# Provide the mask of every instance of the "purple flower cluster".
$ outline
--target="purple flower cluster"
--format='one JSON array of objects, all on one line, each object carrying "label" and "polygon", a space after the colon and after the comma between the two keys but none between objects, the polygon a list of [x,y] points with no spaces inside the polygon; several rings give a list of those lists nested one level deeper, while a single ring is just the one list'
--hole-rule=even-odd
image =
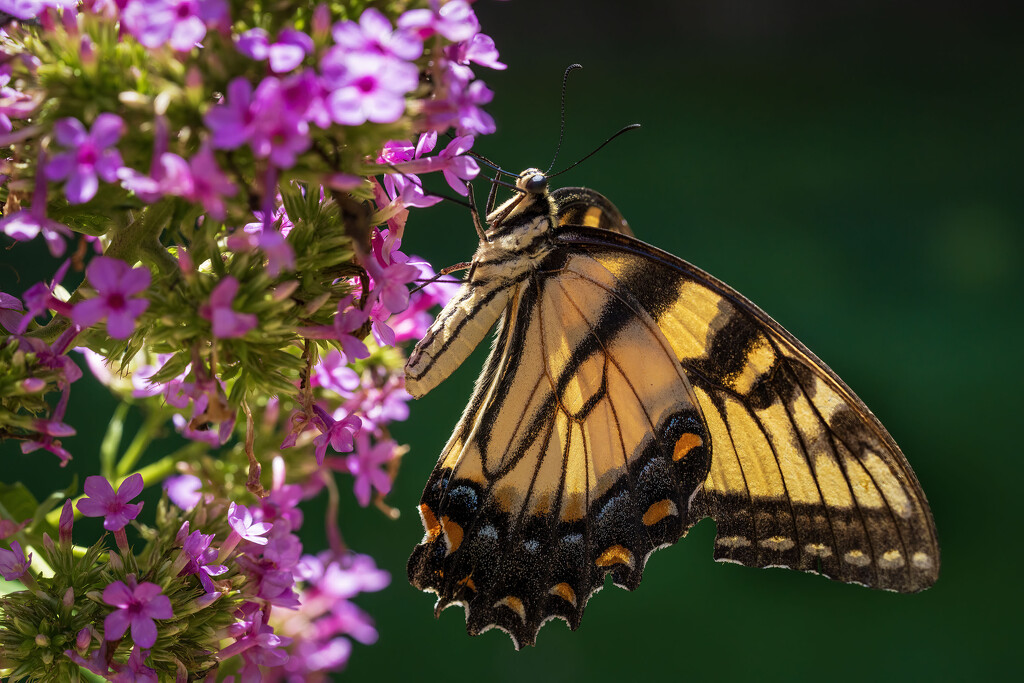
[{"label": "purple flower cluster", "polygon": [[[344,3],[320,4],[282,22],[267,9],[219,0],[19,0],[0,7],[22,21],[5,24],[6,53],[0,56],[0,147],[11,150],[2,166],[6,200],[0,230],[18,241],[43,236],[53,256],[72,254],[49,283],[36,284],[20,298],[0,292],[1,360],[22,374],[3,388],[14,407],[0,429],[19,438],[23,453],[44,449],[70,460],[60,439],[75,433],[64,421],[70,386],[82,373],[67,354],[77,340],[93,373],[121,396],[148,406],[147,416],[133,440],[104,451],[103,476],[86,477],[83,497],[46,516],[59,533],[59,546],[26,520],[0,520],[0,538],[14,534],[53,568],[91,562],[88,587],[62,587],[55,599],[71,614],[86,601],[101,616],[64,636],[63,668],[75,663],[111,681],[153,681],[191,676],[168,652],[172,642],[196,642],[202,671],[225,659],[241,680],[322,680],[327,671],[345,666],[355,642],[372,644],[378,636],[371,619],[351,601],[361,593],[382,590],[391,579],[370,557],[347,551],[338,526],[338,472],[359,505],[384,509],[404,448],[391,437],[388,426],[409,416],[399,352],[381,349],[421,337],[432,322],[429,310],[451,298],[452,285],[410,286],[435,275],[428,264],[401,251],[408,211],[438,203],[419,176],[437,172],[460,195],[481,169],[469,154],[478,135],[494,131],[494,121],[481,109],[493,95],[473,73],[477,67],[505,69],[468,1],[431,0],[428,8],[400,12],[403,2],[353,11],[367,3]],[[300,541],[301,503],[327,491],[327,551],[314,555]],[[23,582],[30,595],[48,587],[18,540],[0,547],[0,576]],[[85,108],[69,94],[102,86],[113,52],[137,60],[116,97],[100,88]],[[105,538],[85,553],[71,541],[74,514],[98,518],[117,543],[102,555]],[[183,513],[161,504],[154,527],[138,522],[143,487],[163,480],[167,496]],[[171,421],[192,443],[154,463],[145,451]],[[353,200],[368,204],[369,234],[336,217]],[[78,50],[74,68],[55,71],[46,59]],[[69,297],[60,285],[70,268],[82,283]],[[205,608],[220,612],[213,620],[190,618]],[[259,475],[272,454],[272,485]],[[52,392],[61,396],[52,410],[42,397]],[[73,70],[80,83],[59,82]],[[413,139],[386,139],[407,130]],[[120,412],[109,434],[120,431]]]},{"label": "purple flower cluster", "polygon": [[397,22],[401,28],[415,31],[423,40],[438,35],[453,43],[445,49],[444,59],[439,60],[438,69],[440,73],[438,90],[425,107],[427,128],[437,130],[455,127],[460,135],[485,134],[495,132],[494,120],[479,107],[493,99],[493,93],[480,80],[475,80],[470,64],[477,64],[494,69],[507,68],[498,59],[497,51],[491,38],[479,32],[479,23],[469,3],[464,0],[451,0],[442,5],[433,1],[430,9],[412,10],[405,13]]},{"label": "purple flower cluster", "polygon": [[349,553],[337,555],[325,552],[316,556],[304,555],[296,566],[296,574],[304,583],[297,609],[287,612],[276,611],[274,619],[277,631],[294,641],[290,657],[279,667],[267,672],[266,681],[303,680],[320,680],[309,677],[323,671],[340,669],[347,663],[352,647],[350,638],[364,644],[375,644],[378,635],[371,618],[350,600],[361,593],[380,591],[390,583],[390,575],[377,567],[370,556]]}]

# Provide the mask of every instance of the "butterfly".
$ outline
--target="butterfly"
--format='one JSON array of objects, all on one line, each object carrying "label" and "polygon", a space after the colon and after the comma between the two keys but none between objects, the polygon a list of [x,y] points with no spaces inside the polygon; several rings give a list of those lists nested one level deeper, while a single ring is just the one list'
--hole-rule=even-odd
[{"label": "butterfly", "polygon": [[470,400],[427,483],[419,507],[426,534],[407,562],[412,585],[437,595],[435,615],[454,603],[464,606],[470,635],[496,627],[510,634],[516,648],[534,643],[541,625],[557,617],[578,628],[587,601],[611,573],[615,585],[635,590],[651,552],[677,542],[697,521],[710,516],[717,525],[714,559],[756,567],[787,567],[884,590],[915,593],[937,580],[940,555],[934,523],[922,488],[893,438],[847,385],[800,342],[745,297],[707,273],[636,238],[618,209],[603,195],[583,187],[548,191],[546,174],[530,168],[517,177],[517,194],[486,216],[488,225],[462,286],[411,353],[405,370],[407,391],[420,398],[451,374],[495,326],[493,347]]}]

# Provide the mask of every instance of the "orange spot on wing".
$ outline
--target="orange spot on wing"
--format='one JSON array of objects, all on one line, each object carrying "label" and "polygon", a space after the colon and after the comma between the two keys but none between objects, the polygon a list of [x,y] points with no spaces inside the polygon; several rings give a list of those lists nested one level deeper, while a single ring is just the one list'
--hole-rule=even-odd
[{"label": "orange spot on wing", "polygon": [[440,527],[443,531],[448,544],[448,548],[447,555],[455,552],[462,543],[464,533],[462,527],[457,523],[451,520],[446,516],[442,516]]},{"label": "orange spot on wing", "polygon": [[508,596],[496,603],[496,606],[506,606],[514,612],[525,622],[526,619],[525,608],[522,600],[514,596]]},{"label": "orange spot on wing", "polygon": [[605,550],[597,559],[594,563],[599,567],[607,567],[620,563],[632,567],[634,563],[633,554],[627,549],[621,545],[614,545]]},{"label": "orange spot on wing", "polygon": [[684,433],[677,441],[674,447],[673,460],[677,461],[685,457],[693,449],[704,444],[700,436],[692,433]]},{"label": "orange spot on wing", "polygon": [[567,601],[575,607],[576,605],[576,595],[573,589],[568,583],[562,582],[552,587],[549,591],[549,593],[560,597]]},{"label": "orange spot on wing", "polygon": [[427,536],[427,543],[433,542],[441,532],[441,527],[436,517],[430,508],[425,504],[420,503],[419,509]]},{"label": "orange spot on wing", "polygon": [[477,592],[477,589],[470,575],[468,575],[457,582],[459,585],[463,585],[467,587],[472,591]]},{"label": "orange spot on wing", "polygon": [[643,523],[647,526],[653,525],[670,515],[677,515],[677,508],[674,502],[668,498],[660,501],[653,503],[644,514],[642,518]]}]

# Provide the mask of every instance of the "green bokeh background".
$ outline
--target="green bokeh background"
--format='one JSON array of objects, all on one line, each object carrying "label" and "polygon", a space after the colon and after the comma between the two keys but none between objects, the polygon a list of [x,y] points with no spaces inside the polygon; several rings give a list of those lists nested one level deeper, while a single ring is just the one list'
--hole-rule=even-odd
[{"label": "green bokeh background", "polygon": [[[565,65],[582,62],[569,86],[567,134],[558,168],[590,150],[627,122],[644,125],[557,180],[556,185],[588,185],[606,194],[623,212],[639,237],[701,266],[749,296],[830,364],[880,417],[907,454],[931,502],[943,550],[942,577],[932,590],[897,596],[784,570],[756,570],[712,562],[713,522],[703,521],[678,545],[653,555],[640,588],[631,594],[610,586],[594,598],[577,633],[557,620],[541,630],[538,646],[517,653],[498,630],[470,639],[459,608],[432,618],[433,599],[406,584],[405,560],[423,532],[415,509],[424,481],[465,403],[483,359],[480,352],[430,396],[413,404],[411,420],[393,429],[411,447],[389,501],[403,512],[396,523],[347,499],[341,519],[347,542],[393,572],[393,586],[358,600],[376,619],[381,641],[371,647],[357,646],[342,679],[545,681],[642,679],[875,680],[985,679],[1018,673],[1022,602],[1019,494],[1022,478],[1020,363],[1024,182],[1024,15],[1017,5],[991,3],[708,0],[636,3],[481,0],[475,8],[510,68],[500,73],[477,70],[497,94],[489,110],[498,121],[498,134],[480,140],[477,150],[511,169],[548,165],[557,139],[559,84]],[[440,266],[469,259],[477,239],[464,209],[446,205],[412,214],[403,248]],[[100,438],[114,402],[77,384],[69,418],[81,431],[69,447],[84,454]],[[67,476],[48,455],[22,456],[5,444],[3,480],[25,479],[40,493],[65,484]],[[322,522],[311,512],[305,531],[311,545],[323,541]]]}]

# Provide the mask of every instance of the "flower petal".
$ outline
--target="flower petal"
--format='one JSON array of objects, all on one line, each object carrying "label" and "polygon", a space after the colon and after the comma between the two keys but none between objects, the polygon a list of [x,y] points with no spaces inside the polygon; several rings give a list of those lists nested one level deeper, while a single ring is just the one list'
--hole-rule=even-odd
[{"label": "flower petal", "polygon": [[104,476],[94,475],[86,478],[83,487],[85,494],[90,498],[100,501],[109,501],[113,499],[114,493],[113,489],[109,481]]},{"label": "flower petal", "polygon": [[125,126],[124,122],[120,116],[112,113],[102,113],[96,119],[93,124],[91,131],[91,136],[94,142],[101,148],[106,148],[115,144],[120,138],[124,132]]},{"label": "flower petal", "polygon": [[142,648],[151,648],[155,643],[158,635],[155,623],[151,618],[141,615],[136,615],[131,620],[131,626],[132,638],[137,645]]},{"label": "flower petal", "polygon": [[129,605],[133,600],[133,593],[123,581],[114,581],[105,587],[102,595],[104,602],[110,605],[123,608]]},{"label": "flower petal", "polygon": [[119,609],[107,615],[104,620],[104,636],[106,640],[117,640],[121,638],[127,630],[130,623],[129,617],[126,611]]},{"label": "flower petal", "polygon": [[123,481],[118,488],[117,497],[123,501],[129,501],[139,495],[143,489],[144,485],[144,481],[141,473],[134,473]]}]

